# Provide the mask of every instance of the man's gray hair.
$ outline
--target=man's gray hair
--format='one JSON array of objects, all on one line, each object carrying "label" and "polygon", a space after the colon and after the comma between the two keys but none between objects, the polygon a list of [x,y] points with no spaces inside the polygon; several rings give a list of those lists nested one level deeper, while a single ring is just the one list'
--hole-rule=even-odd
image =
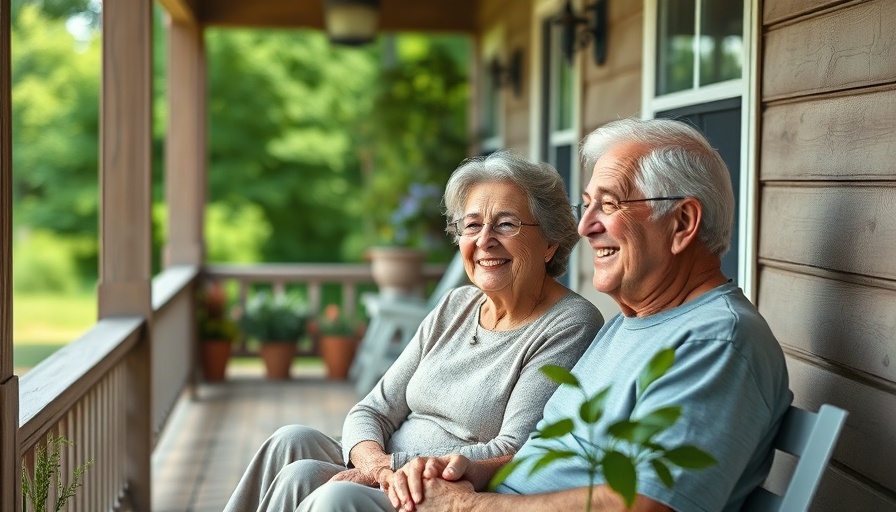
[{"label": "man's gray hair", "polygon": [[[516,155],[510,151],[502,150],[486,156],[467,159],[454,171],[447,184],[443,202],[446,218],[449,223],[462,217],[464,206],[471,189],[477,185],[490,182],[508,182],[518,187],[526,196],[529,208],[543,236],[549,243],[559,245],[554,255],[546,265],[547,274],[557,278],[566,272],[570,254],[579,240],[577,225],[563,180],[555,168],[546,163],[536,163]],[[453,242],[457,243],[459,237],[455,235]]]},{"label": "man's gray hair", "polygon": [[[709,250],[720,257],[729,250],[734,216],[734,199],[729,171],[722,158],[699,131],[683,121],[668,119],[643,120],[628,118],[610,122],[591,132],[581,144],[580,150],[586,171],[591,172],[598,159],[606,152],[620,143],[633,142],[646,146],[646,151],[636,156],[636,165],[633,185],[646,197],[685,196],[697,198],[703,207],[703,217],[699,232],[699,238]],[[676,203],[668,201],[654,201],[654,219],[669,214],[674,208]]]}]

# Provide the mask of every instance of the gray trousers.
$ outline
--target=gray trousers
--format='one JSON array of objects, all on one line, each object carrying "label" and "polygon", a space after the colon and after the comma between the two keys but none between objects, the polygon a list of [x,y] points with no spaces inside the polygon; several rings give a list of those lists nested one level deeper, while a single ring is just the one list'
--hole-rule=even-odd
[{"label": "gray trousers", "polygon": [[395,512],[386,494],[380,489],[349,482],[341,481],[326,483],[310,494],[301,504],[297,512]]},{"label": "gray trousers", "polygon": [[[295,511],[313,491],[324,484],[334,475],[346,469],[343,463],[340,443],[314,429],[299,425],[292,425],[278,429],[258,450],[237,486],[224,510],[226,512],[280,512]],[[385,497],[382,491],[355,484],[359,488],[372,490]],[[324,507],[317,510],[329,510]]]}]

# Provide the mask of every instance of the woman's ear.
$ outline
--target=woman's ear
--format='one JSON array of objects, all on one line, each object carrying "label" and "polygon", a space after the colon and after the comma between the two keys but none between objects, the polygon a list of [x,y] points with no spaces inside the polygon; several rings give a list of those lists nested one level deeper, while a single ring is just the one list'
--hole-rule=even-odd
[{"label": "woman's ear", "polygon": [[549,245],[545,254],[545,263],[546,263],[550,262],[559,246],[559,244],[551,244],[553,245]]},{"label": "woman's ear", "polygon": [[682,200],[672,215],[673,229],[672,244],[671,249],[673,254],[679,254],[685,250],[693,241],[697,239],[702,218],[702,206],[697,198],[689,197]]}]

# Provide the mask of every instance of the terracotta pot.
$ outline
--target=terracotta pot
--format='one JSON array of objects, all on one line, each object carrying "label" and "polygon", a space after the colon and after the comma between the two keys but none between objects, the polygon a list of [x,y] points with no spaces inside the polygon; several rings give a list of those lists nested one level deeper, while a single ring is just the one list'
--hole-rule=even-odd
[{"label": "terracotta pot", "polygon": [[266,377],[271,380],[285,380],[290,378],[290,370],[293,359],[296,353],[296,344],[291,342],[262,342],[260,349],[260,353],[265,365],[266,371]]},{"label": "terracotta pot", "polygon": [[202,366],[203,374],[205,381],[222,381],[225,379],[226,369],[231,353],[231,342],[228,340],[206,340],[201,342]]},{"label": "terracotta pot", "polygon": [[320,352],[327,369],[327,378],[335,380],[344,380],[348,377],[348,373],[358,345],[358,340],[353,336],[329,335],[320,335]]},{"label": "terracotta pot", "polygon": [[422,250],[404,247],[370,247],[367,253],[370,259],[372,276],[378,287],[381,294],[388,295],[421,295],[423,287],[423,265],[425,258],[425,254]]}]

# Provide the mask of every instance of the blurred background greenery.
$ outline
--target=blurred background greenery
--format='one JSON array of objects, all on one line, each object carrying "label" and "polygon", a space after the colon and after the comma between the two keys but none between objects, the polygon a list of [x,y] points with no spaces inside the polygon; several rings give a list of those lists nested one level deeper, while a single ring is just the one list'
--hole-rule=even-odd
[{"label": "blurred background greenery", "polygon": [[[208,262],[361,262],[367,246],[391,242],[395,232],[391,217],[413,185],[443,186],[451,172],[466,155],[469,40],[464,36],[381,35],[376,43],[362,48],[332,47],[322,32],[212,29],[205,31],[208,60],[209,167],[205,230]],[[15,366],[26,368],[84,332],[96,321],[95,291],[98,266],[98,194],[100,47],[101,2],[97,0],[12,0],[13,218],[14,233],[13,270]],[[167,112],[165,67],[167,52],[162,14],[157,5],[154,35],[153,271],[158,273],[167,215],[162,169]],[[452,250],[445,236],[416,236],[434,262],[448,261]],[[441,232],[443,224],[437,210],[428,210],[429,232]]]}]

